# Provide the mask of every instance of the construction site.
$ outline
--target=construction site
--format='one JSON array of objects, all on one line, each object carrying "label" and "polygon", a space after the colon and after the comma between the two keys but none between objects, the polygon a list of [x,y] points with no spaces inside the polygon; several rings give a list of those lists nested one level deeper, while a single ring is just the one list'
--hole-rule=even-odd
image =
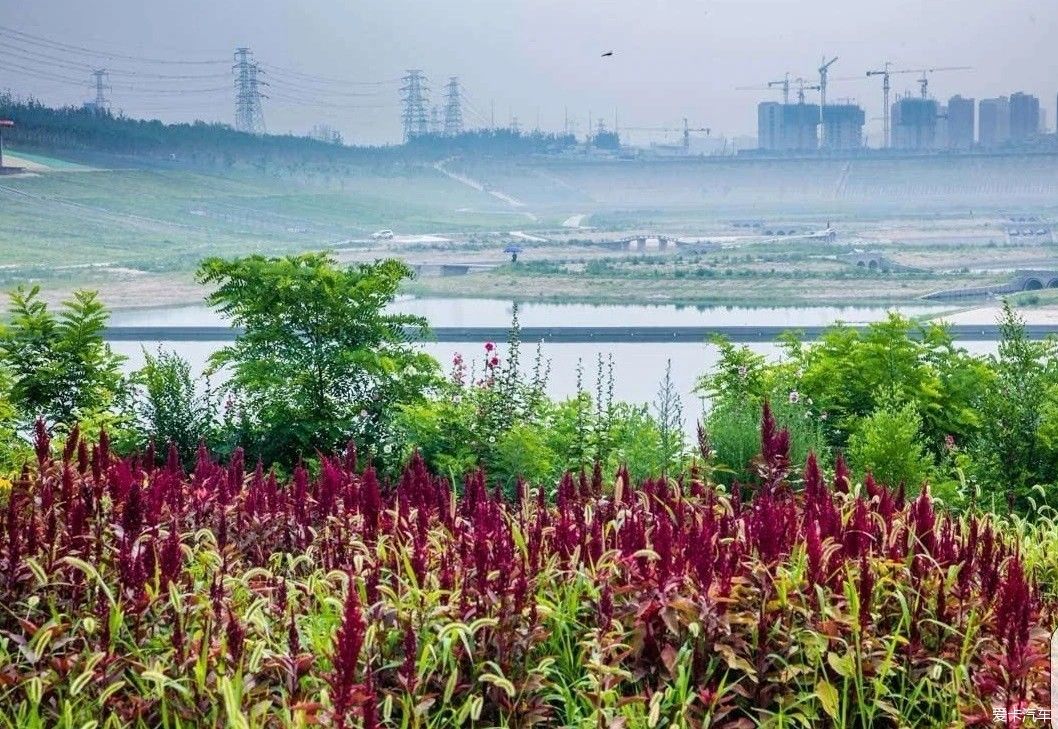
[{"label": "construction site", "polygon": [[[929,153],[1019,151],[1055,151],[1054,134],[1048,134],[1046,115],[1037,97],[1023,92],[978,101],[956,94],[945,101],[934,98],[929,91],[930,80],[935,73],[971,71],[971,67],[961,66],[895,69],[890,61],[878,68],[865,70],[865,75],[831,79],[830,71],[839,58],[824,59],[818,68],[818,77],[810,80],[788,74],[761,87],[738,87],[743,90],[781,90],[783,102],[763,101],[758,104],[756,154],[865,153],[869,151]],[[881,138],[870,146],[864,131],[868,115],[863,107],[848,100],[837,103],[827,103],[828,83],[833,80],[850,81],[874,78],[881,79]],[[919,93],[893,94],[893,77],[914,75]],[[807,102],[808,94],[818,91],[818,103]],[[791,101],[791,92],[796,93],[796,102]]]}]

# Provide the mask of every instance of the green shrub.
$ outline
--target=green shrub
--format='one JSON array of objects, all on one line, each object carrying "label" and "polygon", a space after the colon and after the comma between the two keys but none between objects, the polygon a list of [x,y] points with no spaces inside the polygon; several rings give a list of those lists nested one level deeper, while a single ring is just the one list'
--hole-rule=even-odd
[{"label": "green shrub", "polygon": [[853,469],[861,474],[872,473],[877,481],[893,487],[903,484],[912,492],[929,479],[933,466],[932,459],[923,446],[921,432],[922,420],[911,403],[899,405],[888,402],[858,424],[857,429],[849,439],[848,456]]},{"label": "green shrub", "polygon": [[42,418],[48,428],[62,430],[80,422],[84,433],[98,432],[98,427],[107,426],[112,429],[119,423],[116,417],[128,387],[121,370],[124,358],[114,353],[102,337],[109,315],[93,291],[76,291],[57,315],[41,300],[39,285],[27,290],[21,287],[10,293],[10,321],[0,336],[0,358],[10,380],[10,400],[21,426],[26,429],[38,418]]},{"label": "green shrub", "polygon": [[170,444],[176,447],[182,462],[187,466],[193,464],[198,444],[202,442],[215,444],[218,434],[218,397],[211,389],[207,378],[202,389],[196,388],[189,363],[177,353],[159,348],[155,355],[145,352],[145,364],[135,375],[136,390],[133,399],[133,429],[138,437],[140,447],[153,440],[161,457],[165,457],[165,450]]},{"label": "green shrub", "polygon": [[[704,426],[713,455],[712,459],[717,466],[716,477],[725,484],[735,480],[746,482],[752,479],[754,473],[749,463],[760,453],[761,427],[761,412],[759,406],[747,399],[742,401],[729,400],[712,409],[706,419]],[[772,412],[778,425],[790,431],[790,457],[792,463],[803,463],[810,452],[816,453],[820,460],[828,460],[830,451],[822,421],[810,404],[798,397],[792,403],[789,397],[784,401],[779,399],[772,406]]]}]

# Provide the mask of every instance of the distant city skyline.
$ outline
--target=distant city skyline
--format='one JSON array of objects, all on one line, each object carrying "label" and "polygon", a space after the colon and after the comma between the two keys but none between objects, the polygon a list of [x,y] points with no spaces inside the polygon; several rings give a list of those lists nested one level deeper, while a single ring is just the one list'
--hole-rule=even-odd
[{"label": "distant city skyline", "polygon": [[[511,1],[461,0],[447,3],[322,1],[313,3],[186,0],[174,6],[154,1],[108,0],[104,8],[68,0],[46,0],[7,9],[0,26],[53,42],[47,45],[0,32],[0,88],[55,104],[78,104],[94,99],[90,69],[114,67],[108,92],[113,110],[169,121],[207,120],[233,123],[235,115],[230,66],[236,46],[249,47],[263,67],[265,124],[270,132],[306,133],[322,124],[339,131],[348,143],[400,142],[399,78],[410,68],[422,69],[430,80],[432,104],[442,105],[442,87],[450,76],[458,76],[467,94],[466,125],[506,125],[516,116],[522,127],[562,131],[567,114],[583,135],[590,115],[624,127],[678,127],[683,120],[728,136],[756,135],[758,101],[782,99],[778,90],[736,90],[741,86],[763,86],[787,73],[814,81],[821,56],[840,58],[830,70],[829,103],[851,98],[867,110],[867,140],[874,146],[881,140],[881,80],[864,74],[888,60],[897,68],[972,66],[974,70],[937,74],[930,82],[930,93],[943,102],[956,94],[981,100],[1024,92],[1038,96],[1048,119],[1053,120],[1058,81],[1051,60],[1058,5],[1051,0],[898,0],[859,8],[837,0],[753,0],[560,3],[556,0]],[[918,92],[914,74],[893,78],[893,95]],[[138,59],[209,60],[211,65],[141,63]]]}]

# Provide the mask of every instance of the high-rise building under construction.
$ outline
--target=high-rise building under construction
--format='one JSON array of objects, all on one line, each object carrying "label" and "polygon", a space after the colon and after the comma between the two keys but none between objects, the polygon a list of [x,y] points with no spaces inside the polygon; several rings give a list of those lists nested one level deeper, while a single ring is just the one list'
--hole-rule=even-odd
[{"label": "high-rise building under construction", "polygon": [[949,99],[947,107],[947,147],[951,149],[966,150],[973,147],[975,139],[975,100],[971,98],[965,98],[960,95],[955,95]]},{"label": "high-rise building under construction", "polygon": [[[763,102],[758,105],[758,149],[776,152],[816,152],[820,146],[820,105],[806,103],[786,104],[775,102]],[[853,104],[827,104],[823,114],[823,129],[827,150],[848,151],[863,147],[863,130],[865,115],[862,108]]]},{"label": "high-rise building under construction", "polygon": [[763,102],[758,105],[758,149],[773,151],[779,151],[783,149],[783,104],[776,102]]},{"label": "high-rise building under construction", "polygon": [[851,104],[829,104],[824,107],[823,112],[824,135],[827,149],[839,151],[848,151],[860,149],[863,145],[863,129],[865,121],[865,113],[861,106]]},{"label": "high-rise building under construction", "polygon": [[992,148],[1004,145],[1010,140],[1010,107],[1008,97],[1003,96],[995,98],[981,100],[978,107],[979,115],[979,134],[978,138],[980,146],[987,148]]},{"label": "high-rise building under construction", "polygon": [[939,110],[938,103],[933,99],[907,96],[897,100],[893,105],[891,112],[892,147],[896,149],[921,151],[936,149],[937,123]]},{"label": "high-rise building under construction", "polygon": [[1009,102],[1010,126],[1010,141],[1015,144],[1024,143],[1037,137],[1040,130],[1040,103],[1038,97],[1022,92],[1018,92],[1011,95]]}]

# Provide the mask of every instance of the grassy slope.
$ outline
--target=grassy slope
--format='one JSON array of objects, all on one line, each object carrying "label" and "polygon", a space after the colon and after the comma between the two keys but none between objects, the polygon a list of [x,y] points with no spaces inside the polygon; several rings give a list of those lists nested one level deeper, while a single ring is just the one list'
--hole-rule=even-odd
[{"label": "grassy slope", "polygon": [[[486,196],[458,184],[428,168],[403,172],[356,170],[351,174],[307,178],[273,177],[245,173],[215,174],[175,169],[117,169],[94,171],[52,171],[34,176],[11,177],[0,180],[4,225],[0,232],[0,263],[10,265],[72,266],[100,262],[158,270],[185,270],[205,254],[228,254],[258,250],[273,252],[325,247],[385,226],[409,233],[483,229],[510,224],[509,216],[488,212],[498,206]],[[460,212],[461,207],[485,212]]]}]

